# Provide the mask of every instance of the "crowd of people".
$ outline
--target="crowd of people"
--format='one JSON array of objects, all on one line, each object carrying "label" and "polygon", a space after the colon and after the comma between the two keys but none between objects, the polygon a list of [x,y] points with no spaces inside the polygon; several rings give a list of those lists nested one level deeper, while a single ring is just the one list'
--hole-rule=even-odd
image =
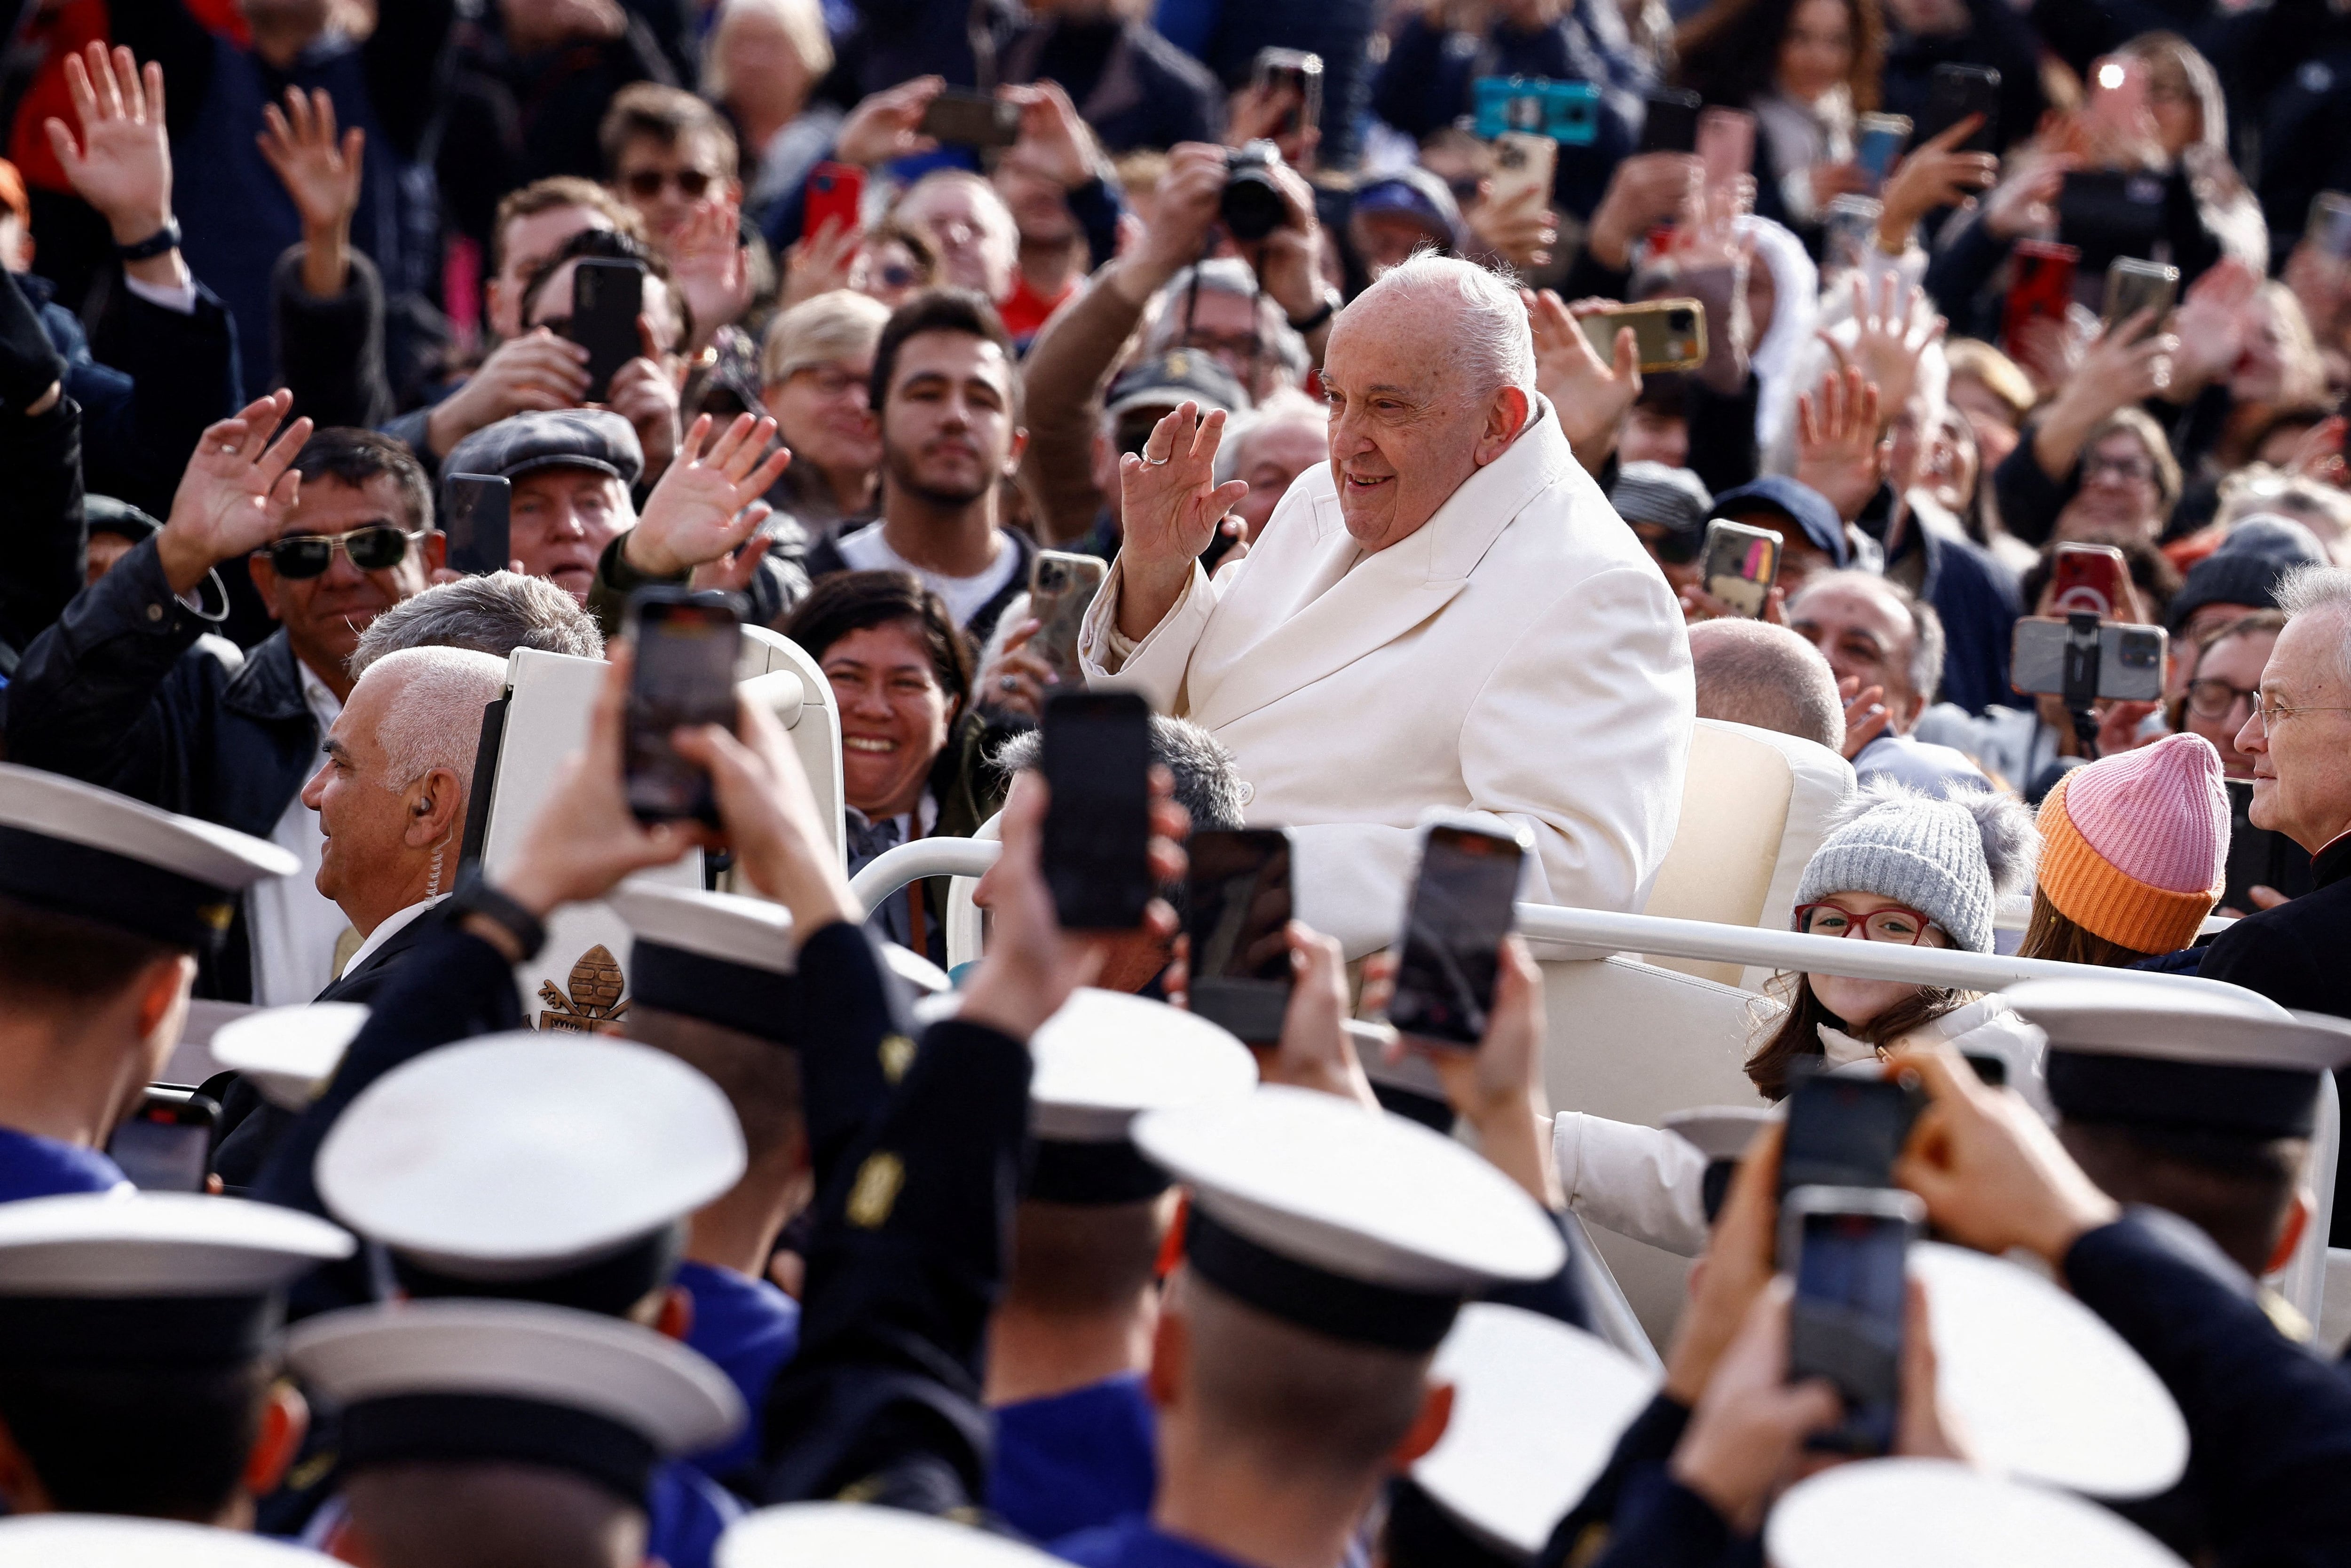
[{"label": "crowd of people", "polygon": [[[2334,1082],[2351,1044],[2351,14],[2328,0],[15,0],[0,100],[0,1563],[353,1563],[373,1568],[740,1568],[836,1562],[1194,1567],[2351,1562],[2351,1368],[2280,1289],[2351,1246]],[[1527,903],[1637,915],[1679,841],[1707,732],[1757,737],[1834,792],[1765,920],[1813,939],[1702,1052],[1740,1064],[1752,1101],[1625,1122],[1559,1063],[1655,1041],[1563,1041],[1544,972],[1594,958],[1479,937],[1459,1040],[1390,1026],[1442,832],[1518,857]],[[655,742],[705,804],[680,816],[634,791],[653,605],[721,615],[839,735],[820,758],[764,682]],[[1188,925],[1206,857],[1283,829],[1263,1028],[1217,1012]],[[1698,1264],[1653,1350],[1585,1224]],[[1056,718],[1114,693],[1144,700],[1138,777],[1075,774]],[[517,756],[514,674],[546,661],[577,700],[569,756]],[[581,956],[560,1019],[528,993],[551,928],[587,908],[628,939]],[[1135,894],[1071,883],[1132,789]],[[876,864],[927,840],[993,858],[971,889]],[[1827,1257],[1862,1233],[1898,1239],[1876,1299]],[[1902,1117],[1857,1178],[1829,1145],[1897,1099]],[[1949,955],[2007,956],[2039,978],[1973,989]]]}]

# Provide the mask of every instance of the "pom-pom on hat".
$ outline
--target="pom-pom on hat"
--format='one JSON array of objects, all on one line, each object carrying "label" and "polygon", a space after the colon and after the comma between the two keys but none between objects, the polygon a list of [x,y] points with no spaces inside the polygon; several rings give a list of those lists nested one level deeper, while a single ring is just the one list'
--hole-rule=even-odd
[{"label": "pom-pom on hat", "polygon": [[2189,945],[2223,884],[2231,817],[2218,752],[2203,737],[2175,733],[2147,747],[2113,754],[2061,776],[2043,803],[2038,819],[2043,840],[2038,886],[2058,911],[2099,937],[2141,953],[2166,953]]}]

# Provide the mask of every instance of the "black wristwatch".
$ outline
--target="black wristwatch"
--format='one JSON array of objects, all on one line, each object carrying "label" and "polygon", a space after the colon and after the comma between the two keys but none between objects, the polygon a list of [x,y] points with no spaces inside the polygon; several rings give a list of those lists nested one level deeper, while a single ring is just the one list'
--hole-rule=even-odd
[{"label": "black wristwatch", "polygon": [[1301,318],[1289,319],[1288,325],[1302,336],[1309,335],[1329,322],[1342,307],[1343,301],[1339,289],[1326,285],[1322,304],[1319,308]]},{"label": "black wristwatch", "polygon": [[462,873],[455,892],[447,900],[445,917],[454,925],[466,915],[479,915],[507,932],[520,951],[518,962],[529,962],[544,946],[547,933],[543,923],[516,901],[489,883],[475,865]]},{"label": "black wristwatch", "polygon": [[182,243],[182,229],[175,217],[168,217],[162,228],[144,239],[131,245],[118,245],[115,248],[117,257],[123,262],[137,262],[162,256],[179,247]]}]

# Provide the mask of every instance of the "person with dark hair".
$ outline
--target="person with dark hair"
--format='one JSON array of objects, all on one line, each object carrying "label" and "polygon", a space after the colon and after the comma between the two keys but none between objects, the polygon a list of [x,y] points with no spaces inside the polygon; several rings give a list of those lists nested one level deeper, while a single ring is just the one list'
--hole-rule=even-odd
[{"label": "person with dark hair", "polygon": [[[782,630],[824,668],[841,713],[850,870],[852,874],[890,848],[924,836],[970,836],[1002,803],[1005,784],[985,759],[1005,733],[976,702],[972,652],[942,598],[903,571],[856,570],[821,578]],[[946,878],[917,882],[873,914],[869,923],[876,933],[943,963]]]},{"label": "person with dark hair", "polygon": [[[303,872],[240,902],[215,966],[203,978],[206,996],[277,1004],[308,1001],[329,982],[344,916],[313,886],[323,846],[317,814],[298,799],[324,737],[352,690],[347,664],[361,631],[382,611],[420,591],[442,563],[443,536],[434,529],[430,485],[405,445],[374,433],[340,428],[317,432],[301,417],[270,438],[291,412],[291,394],[281,392],[207,429],[162,530],[78,597],[27,652],[8,693],[9,756],[276,842],[299,858]],[[201,634],[218,625],[225,605],[217,570],[246,570],[281,627],[238,664]]]},{"label": "person with dark hair", "polygon": [[601,405],[626,418],[636,433],[645,461],[643,484],[657,481],[675,452],[682,425],[682,391],[687,367],[683,361],[695,330],[692,313],[665,261],[652,247],[622,232],[590,228],[573,235],[525,283],[519,303],[525,329],[547,329],[564,340],[571,340],[575,280],[580,261],[590,258],[635,262],[643,268],[642,302],[637,320],[640,352],[611,372]]},{"label": "person with dark hair", "polygon": [[882,500],[877,520],[815,546],[807,563],[812,578],[844,570],[888,570],[911,573],[945,601],[956,622],[977,641],[985,642],[1006,606],[1024,590],[1034,545],[1002,524],[1003,487],[1016,472],[1028,435],[1022,425],[1022,385],[1013,346],[992,306],[974,293],[941,288],[917,296],[893,312],[876,344],[870,395],[882,438]]},{"label": "person with dark hair", "polygon": [[701,98],[664,83],[644,81],[630,84],[614,96],[598,130],[606,181],[614,194],[636,212],[657,244],[671,245],[690,218],[705,209],[738,207],[741,197],[737,139],[723,118]]}]

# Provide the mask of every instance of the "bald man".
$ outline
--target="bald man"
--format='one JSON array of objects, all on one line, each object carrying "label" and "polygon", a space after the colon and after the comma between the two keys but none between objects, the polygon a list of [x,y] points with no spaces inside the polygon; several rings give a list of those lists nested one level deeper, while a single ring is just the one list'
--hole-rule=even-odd
[{"label": "bald man", "polygon": [[1394,267],[1336,318],[1322,373],[1329,407],[1329,458],[1297,476],[1248,558],[1208,580],[1195,559],[1248,485],[1213,477],[1223,417],[1179,408],[1122,467],[1124,544],[1081,636],[1088,682],[1139,688],[1159,710],[1201,724],[1229,749],[1254,790],[1251,817],[1291,827],[1298,915],[1360,956],[1395,938],[1426,807],[1485,816],[1492,831],[1531,835],[1526,898],[1614,911],[1640,908],[1677,824],[1694,705],[1687,638],[1674,596],[1656,567],[1588,477],[1536,383],[1526,308],[1502,280],[1468,262],[1424,254]]}]

